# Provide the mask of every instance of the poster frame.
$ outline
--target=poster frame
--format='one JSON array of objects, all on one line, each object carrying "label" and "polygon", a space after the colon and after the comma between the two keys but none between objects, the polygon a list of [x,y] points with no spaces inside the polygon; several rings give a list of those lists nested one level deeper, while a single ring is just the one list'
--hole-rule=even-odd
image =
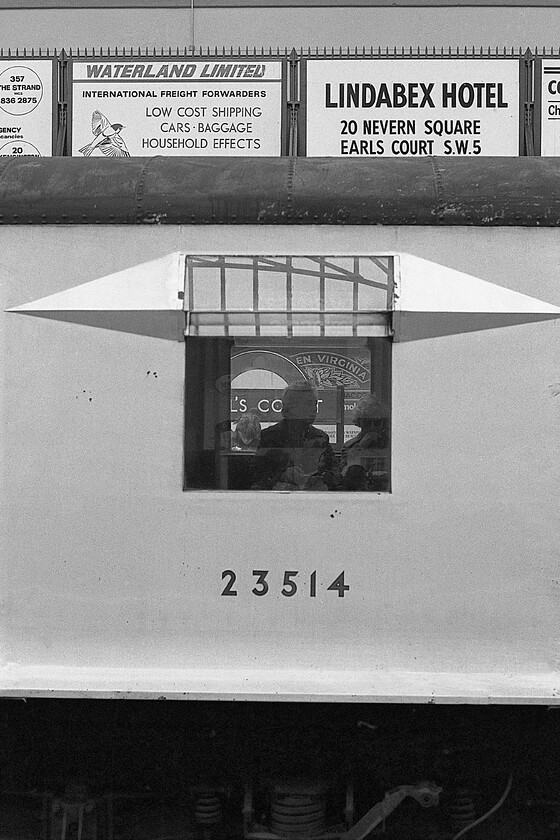
[{"label": "poster frame", "polygon": [[542,85],[543,75],[542,58],[539,57],[534,59],[534,118],[533,122],[534,142],[534,154],[541,157],[542,143]]},{"label": "poster frame", "polygon": [[526,101],[524,94],[527,73],[521,53],[482,53],[468,52],[452,54],[450,48],[447,52],[443,51],[436,53],[413,51],[407,53],[403,51],[398,54],[389,51],[363,52],[345,53],[341,51],[335,54],[317,53],[300,56],[300,103],[299,114],[300,124],[298,134],[298,155],[307,157],[308,111],[307,83],[308,77],[308,63],[317,60],[327,60],[338,61],[342,60],[393,61],[411,60],[434,61],[450,60],[475,61],[485,60],[502,61],[518,61],[518,124],[517,157],[525,156],[524,127],[524,114]]},{"label": "poster frame", "polygon": [[[183,53],[179,51],[155,52],[101,52],[66,54],[66,96],[67,118],[66,155],[72,158],[73,108],[74,75],[73,70],[75,64],[94,60],[98,62],[145,62],[187,60],[194,62],[211,61],[225,61],[236,62],[253,59],[257,59],[261,62],[272,62],[280,63],[281,69],[280,93],[281,99],[279,158],[288,154],[289,138],[288,92],[289,86],[289,56],[287,52],[275,54],[245,51],[241,52],[221,52],[204,55],[194,54],[186,49]],[[141,157],[151,158],[160,155],[150,154]],[[207,155],[200,158],[211,158],[217,155]],[[185,153],[184,157],[195,157]],[[171,155],[161,155],[170,158]]]},{"label": "poster frame", "polygon": [[555,61],[560,67],[560,54],[552,52],[549,54],[543,54],[534,57],[534,111],[533,120],[534,142],[534,154],[542,157],[543,131],[543,118],[544,120],[542,88],[544,77],[544,70],[543,63],[546,61]]},{"label": "poster frame", "polygon": [[59,133],[59,104],[60,100],[59,95],[59,54],[55,51],[51,54],[41,54],[40,50],[36,55],[34,51],[30,54],[25,50],[21,51],[18,50],[9,54],[5,54],[0,50],[0,69],[4,62],[24,61],[27,62],[48,61],[51,65],[51,127],[50,136],[51,140],[50,147],[50,157],[56,156],[57,145]]}]

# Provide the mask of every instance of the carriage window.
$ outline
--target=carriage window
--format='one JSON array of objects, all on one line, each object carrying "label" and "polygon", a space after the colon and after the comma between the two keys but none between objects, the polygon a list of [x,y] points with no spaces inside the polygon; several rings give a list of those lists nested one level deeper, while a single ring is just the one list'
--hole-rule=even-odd
[{"label": "carriage window", "polygon": [[386,492],[390,490],[391,354],[386,301],[389,287],[389,258],[301,258],[189,257],[185,295],[187,314],[185,404],[184,489],[326,491],[341,490]]}]

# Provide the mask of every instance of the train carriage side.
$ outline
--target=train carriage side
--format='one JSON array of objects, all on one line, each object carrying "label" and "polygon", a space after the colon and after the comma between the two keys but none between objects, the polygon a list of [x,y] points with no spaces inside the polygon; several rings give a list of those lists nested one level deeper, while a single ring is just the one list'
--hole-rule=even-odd
[{"label": "train carriage side", "polygon": [[[70,697],[560,704],[559,642],[560,265],[560,166],[552,159],[338,161],[325,159],[199,160],[195,159],[63,160],[2,160],[0,169],[3,389],[2,657],[0,691],[4,697]],[[287,392],[313,394],[311,417],[289,413]],[[294,416],[300,440],[287,444],[279,435]]]}]

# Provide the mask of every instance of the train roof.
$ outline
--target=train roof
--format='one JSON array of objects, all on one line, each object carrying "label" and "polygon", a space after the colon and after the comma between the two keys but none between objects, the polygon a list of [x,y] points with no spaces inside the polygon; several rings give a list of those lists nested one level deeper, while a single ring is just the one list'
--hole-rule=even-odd
[{"label": "train roof", "polygon": [[173,224],[356,225],[497,226],[552,227],[560,225],[560,159],[535,157],[342,159],[290,157],[273,158],[159,157],[148,158],[92,159],[63,157],[43,158],[0,158],[0,224]]}]

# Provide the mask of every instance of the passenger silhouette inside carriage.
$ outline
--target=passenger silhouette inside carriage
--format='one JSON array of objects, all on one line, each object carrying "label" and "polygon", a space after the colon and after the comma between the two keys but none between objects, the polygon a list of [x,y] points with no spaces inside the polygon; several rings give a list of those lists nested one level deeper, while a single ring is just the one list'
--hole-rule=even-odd
[{"label": "passenger silhouette inside carriage", "polygon": [[336,456],[330,444],[328,434],[314,425],[318,411],[318,393],[316,388],[308,379],[291,384],[284,390],[282,398],[282,420],[276,424],[263,430],[253,463],[253,480],[252,489],[324,490],[333,489],[337,482]]},{"label": "passenger silhouette inside carriage", "polygon": [[231,436],[231,451],[252,451],[256,450],[259,444],[261,435],[261,425],[257,414],[251,410],[239,419]]},{"label": "passenger silhouette inside carriage", "polygon": [[341,488],[348,490],[386,490],[388,486],[388,475],[385,465],[385,459],[388,455],[389,433],[388,410],[380,399],[374,393],[361,398],[357,404],[352,418],[355,425],[360,427],[360,433],[343,444],[340,461]]}]

